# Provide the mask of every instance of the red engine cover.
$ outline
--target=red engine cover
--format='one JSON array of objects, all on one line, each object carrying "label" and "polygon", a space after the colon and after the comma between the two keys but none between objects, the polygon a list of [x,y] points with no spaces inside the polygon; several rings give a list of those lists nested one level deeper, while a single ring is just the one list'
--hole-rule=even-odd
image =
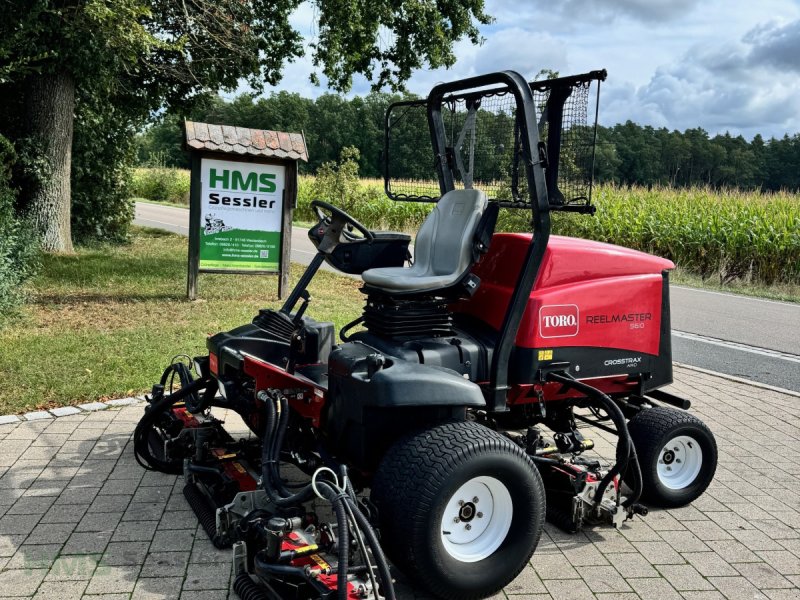
[{"label": "red engine cover", "polygon": [[[671,261],[636,251],[604,243],[551,235],[540,271],[517,335],[516,346],[528,348],[577,347],[608,347],[658,355],[660,335],[663,271],[675,268]],[[496,234],[486,255],[474,269],[474,273],[481,278],[481,285],[472,298],[458,302],[452,307],[454,311],[474,316],[499,331],[531,239],[531,234]]]}]

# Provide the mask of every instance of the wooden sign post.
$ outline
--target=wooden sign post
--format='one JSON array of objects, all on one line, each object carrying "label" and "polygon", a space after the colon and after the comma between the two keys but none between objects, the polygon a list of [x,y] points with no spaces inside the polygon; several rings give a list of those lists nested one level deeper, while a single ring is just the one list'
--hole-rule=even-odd
[{"label": "wooden sign post", "polygon": [[187,296],[191,301],[197,298],[199,272],[272,275],[278,275],[278,296],[283,299],[289,284],[292,223],[298,188],[298,160],[308,161],[304,137],[300,134],[248,129],[186,121],[185,126],[185,144],[191,155],[190,221]]}]

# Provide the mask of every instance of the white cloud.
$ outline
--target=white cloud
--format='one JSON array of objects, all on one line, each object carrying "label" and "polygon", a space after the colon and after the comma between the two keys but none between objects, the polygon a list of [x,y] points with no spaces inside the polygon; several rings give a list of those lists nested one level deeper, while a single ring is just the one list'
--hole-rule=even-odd
[{"label": "white cloud", "polygon": [[[501,69],[515,69],[532,78],[542,67],[557,70],[566,75],[606,67],[610,73],[601,97],[601,121],[607,125],[629,120],[678,130],[701,125],[713,134],[727,130],[749,137],[758,132],[779,136],[800,131],[800,84],[795,81],[800,70],[800,2],[790,0],[578,0],[546,3],[541,0],[487,0],[487,11],[496,17],[495,23],[481,29],[486,42],[479,47],[462,40],[454,47],[458,60],[451,69],[421,70],[413,75],[407,88],[422,95],[437,83]],[[311,60],[308,56],[287,65],[279,88],[314,98],[328,89],[310,84]],[[293,14],[291,23],[310,41],[314,34],[315,8],[307,1]],[[371,85],[362,77],[354,78],[353,93],[367,93]]]},{"label": "white cloud", "polygon": [[[773,24],[758,25],[745,34],[740,41],[728,41],[716,44],[709,42],[696,45],[677,60],[659,67],[647,83],[633,90],[628,86],[624,101],[632,111],[631,119],[673,129],[702,126],[713,134],[725,131],[750,137],[759,132],[768,136],[776,136],[800,130],[800,82],[795,74],[800,68],[799,55],[790,49],[800,44],[800,20],[781,26]],[[612,117],[619,116],[621,107],[618,102],[612,105]],[[608,122],[608,114],[604,112],[604,120]]]}]

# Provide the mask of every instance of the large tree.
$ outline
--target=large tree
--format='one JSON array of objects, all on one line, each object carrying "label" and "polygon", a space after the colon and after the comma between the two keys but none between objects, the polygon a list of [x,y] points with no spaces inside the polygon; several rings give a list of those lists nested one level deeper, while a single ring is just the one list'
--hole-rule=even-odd
[{"label": "large tree", "polygon": [[[32,217],[42,235],[44,248],[51,251],[71,251],[70,215],[73,138],[76,113],[82,136],[96,136],[100,156],[117,151],[116,139],[155,111],[165,108],[185,108],[203,94],[237,87],[243,79],[256,90],[278,83],[286,63],[304,55],[303,37],[290,25],[290,17],[303,0],[2,0],[4,18],[0,23],[0,92],[5,92],[4,107],[14,105],[19,113],[16,136],[36,151],[46,175],[33,179],[21,195],[23,207]],[[353,74],[363,74],[377,87],[399,88],[416,68],[453,65],[453,42],[465,37],[479,43],[478,23],[489,23],[482,0],[311,0],[318,35],[311,46],[313,64],[334,90],[345,91],[351,86]],[[98,152],[92,152],[92,138],[80,142],[81,155],[96,161]],[[101,178],[98,185],[112,185],[113,179]]]}]

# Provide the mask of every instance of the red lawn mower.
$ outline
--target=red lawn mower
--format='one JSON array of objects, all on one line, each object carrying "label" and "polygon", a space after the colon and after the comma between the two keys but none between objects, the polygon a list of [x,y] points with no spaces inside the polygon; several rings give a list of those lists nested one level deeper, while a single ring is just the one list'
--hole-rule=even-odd
[{"label": "red lawn mower", "polygon": [[[649,506],[674,507],[688,504],[704,492],[714,476],[718,451],[710,429],[687,411],[690,402],[658,389],[672,382],[668,276],[670,261],[607,244],[550,235],[552,211],[591,214],[591,176],[596,125],[587,124],[589,90],[605,79],[605,71],[532,83],[509,71],[437,85],[426,99],[394,103],[387,112],[384,157],[387,195],[396,200],[436,203],[417,234],[411,267],[408,235],[370,230],[341,209],[321,201],[311,203],[320,218],[308,233],[319,251],[280,310],[262,309],[251,323],[208,338],[209,355],[171,365],[154,391],[134,438],[136,454],[145,467],[186,476],[185,496],[216,546],[233,548],[236,591],[242,599],[395,598],[388,560],[425,590],[444,599],[479,599],[496,593],[520,573],[537,547],[545,518],[568,532],[604,522],[617,527]],[[323,262],[341,271],[363,277],[364,315],[341,330],[338,344],[333,325],[305,315],[312,301],[306,288]],[[614,463],[603,466],[585,432],[592,426],[618,435]],[[209,410],[215,406],[237,412],[256,436],[235,440]],[[498,218],[512,218],[521,211],[530,216],[531,233],[494,233]],[[325,523],[307,507],[315,497],[329,503],[336,517]],[[303,481],[287,480],[284,464],[292,464],[308,477]],[[429,131],[431,152],[413,136]],[[430,190],[430,179],[438,180],[439,194]]]}]

